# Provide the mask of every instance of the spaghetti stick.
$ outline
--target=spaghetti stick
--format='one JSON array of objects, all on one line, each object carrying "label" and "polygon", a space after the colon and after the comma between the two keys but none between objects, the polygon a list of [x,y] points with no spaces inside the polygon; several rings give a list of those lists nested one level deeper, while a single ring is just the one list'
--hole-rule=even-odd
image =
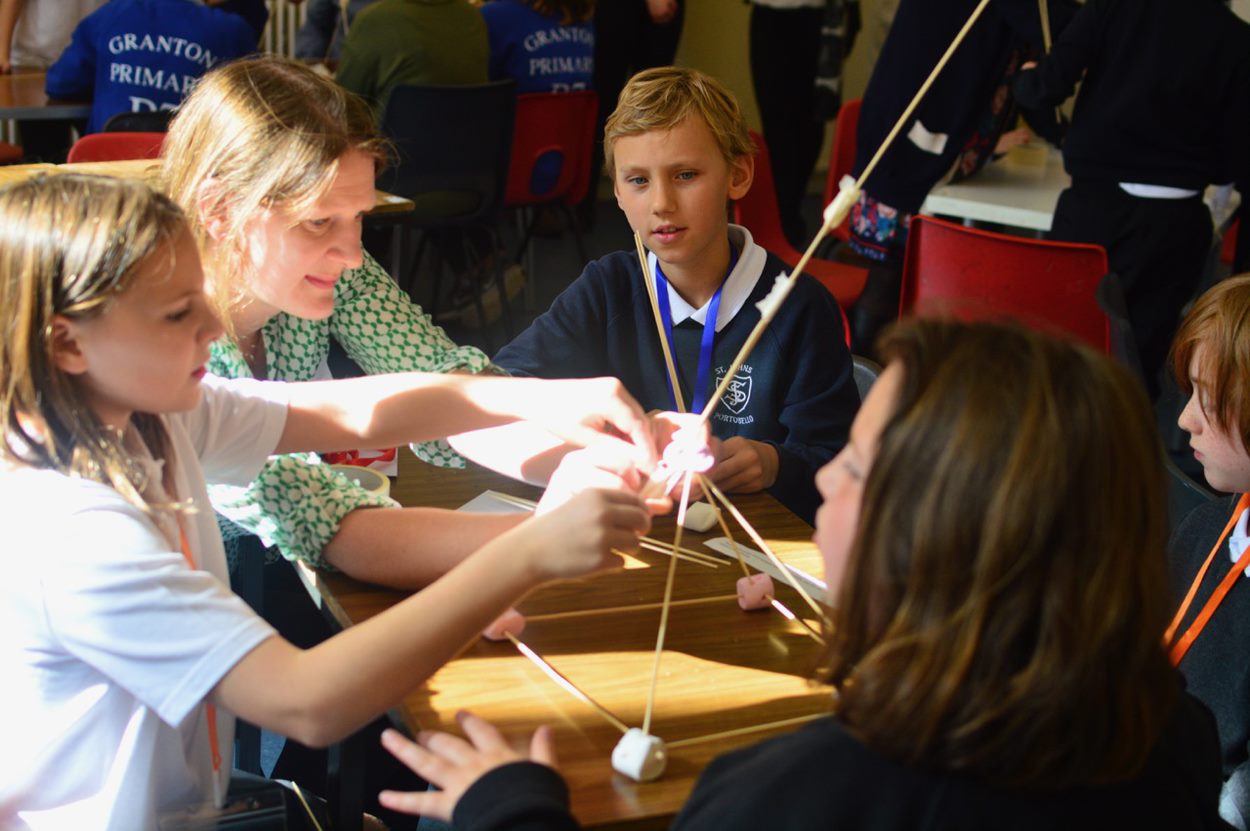
[{"label": "spaghetti stick", "polygon": [[773,607],[787,619],[797,624],[804,629],[807,634],[819,643],[824,645],[825,641],[823,637],[807,623],[796,615],[787,607],[771,595],[767,595],[766,598]]},{"label": "spaghetti stick", "polygon": [[[665,639],[673,589],[677,559],[673,558],[670,562],[661,609],[661,618],[657,639],[651,680],[644,714],[643,733],[649,735],[660,664]],[[690,487],[693,475],[688,473],[684,478],[683,486],[675,534],[674,549],[680,548],[683,529],[682,523],[688,503]]]},{"label": "spaghetti stick", "polygon": [[658,306],[658,300],[655,287],[652,281],[645,249],[639,233],[635,231],[634,240],[644,282],[652,308],[653,316],[664,357],[677,410],[682,413],[686,411],[669,345],[669,342]]},{"label": "spaghetti stick", "polygon": [[569,680],[529,647],[522,642],[510,632],[505,632],[507,636],[521,653],[526,657],[558,685],[584,703],[588,704],[615,727],[623,733],[628,731],[628,726]]},{"label": "spaghetti stick", "polygon": [[[732,547],[745,576],[750,576],[750,570],[733,535],[723,517],[723,513],[716,506],[714,501],[710,501],[722,530]],[[822,636],[813,629],[803,620],[799,618],[787,607],[770,595],[766,598],[773,607],[788,619],[798,624],[812,637],[823,645],[825,642]],[[700,482],[705,492],[710,494],[710,489],[704,477],[700,475]]]},{"label": "spaghetti stick", "polygon": [[[747,357],[755,346],[819,245],[831,230],[842,223],[851,203],[840,196],[825,211],[825,219],[816,235],[788,277],[778,279],[778,284],[761,304],[761,317],[708,402],[700,416],[703,423],[707,422]],[[981,0],[914,97],[855,182],[854,189],[857,193],[861,188],[960,44],[988,5],[989,0]],[[830,210],[836,206],[839,210]]]},{"label": "spaghetti stick", "polygon": [[[547,621],[583,617],[622,613],[648,611],[662,608],[663,603],[657,603],[638,604],[629,606],[601,607],[527,616],[528,621]],[[702,597],[671,601],[670,605],[674,607],[685,606],[704,605],[736,600],[736,595],[716,595],[718,596]]]},{"label": "spaghetti stick", "polygon": [[746,563],[741,551],[728,525],[724,519],[723,513],[717,506],[715,502],[710,496],[711,490],[705,476],[700,475],[699,480],[705,494],[709,494],[709,503],[712,507],[722,530],[732,547],[743,572],[744,576],[750,576],[750,570]]},{"label": "spaghetti stick", "polygon": [[806,716],[796,717],[758,725],[750,726],[672,742],[665,742],[669,749],[700,743],[782,727],[791,726],[829,717],[828,712]]},{"label": "spaghetti stick", "polygon": [[[680,559],[709,568],[716,568],[720,566],[721,562],[719,559],[708,556],[692,556],[678,551],[675,555],[671,545],[641,542],[640,547],[646,550],[652,551],[670,556],[675,556]],[[613,553],[623,553],[618,551]]]},{"label": "spaghetti stick", "polygon": [[895,124],[857,180],[856,184],[860,189],[903,127],[951,57],[988,5],[989,0],[981,0],[909,104]]},{"label": "spaghetti stick", "polygon": [[[707,483],[710,488],[710,494],[720,500],[735,519],[779,570],[783,574],[789,574],[790,570],[778,557],[753,527],[746,519],[710,479]],[[790,583],[823,622],[825,618],[825,612],[816,601],[811,598],[799,580],[795,579]]]}]

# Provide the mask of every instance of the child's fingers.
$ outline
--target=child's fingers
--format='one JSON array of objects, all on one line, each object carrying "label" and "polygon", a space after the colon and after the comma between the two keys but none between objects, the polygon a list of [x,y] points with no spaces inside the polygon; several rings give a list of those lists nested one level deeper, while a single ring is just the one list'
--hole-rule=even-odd
[{"label": "child's fingers", "polygon": [[435,731],[421,731],[417,738],[418,744],[428,751],[428,755],[445,759],[453,765],[462,766],[472,761],[474,754],[474,748],[468,742],[461,738],[447,733]]},{"label": "child's fingers", "polygon": [[466,710],[459,710],[456,715],[457,722],[475,748],[486,753],[511,752],[511,748],[504,739],[502,735],[494,725]]},{"label": "child's fingers", "polygon": [[448,766],[439,758],[437,754],[406,738],[392,728],[383,731],[381,739],[383,746],[402,763],[423,779],[439,787],[445,786],[449,771]]},{"label": "child's fingers", "polygon": [[554,768],[558,767],[557,762],[553,732],[549,726],[545,725],[538,727],[530,740],[530,757],[532,761]]},{"label": "child's fingers", "polygon": [[379,793],[378,800],[381,805],[390,810],[405,814],[427,816],[444,822],[450,820],[450,814],[445,804],[445,800],[440,792],[405,792],[385,790]]}]

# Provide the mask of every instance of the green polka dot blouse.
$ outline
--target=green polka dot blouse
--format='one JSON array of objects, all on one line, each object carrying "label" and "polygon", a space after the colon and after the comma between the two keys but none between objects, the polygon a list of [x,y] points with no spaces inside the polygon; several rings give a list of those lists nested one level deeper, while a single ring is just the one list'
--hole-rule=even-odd
[{"label": "green polka dot blouse", "polygon": [[[366,253],[362,267],[346,271],[335,286],[335,311],[327,320],[307,320],[280,313],[262,328],[270,380],[312,381],[328,356],[331,335],[366,374],[411,371],[438,372],[500,372],[479,349],[458,345],[400,290],[382,267]],[[273,456],[248,488],[212,485],[209,492],[214,508],[237,526],[260,537],[267,546],[277,546],[283,556],[326,568],[322,551],[348,513],[359,508],[394,506],[393,500],[369,493],[322,463],[315,453]],[[253,376],[240,348],[228,337],[213,343],[208,370],[217,376],[236,378]],[[442,467],[464,467],[464,460],[443,440],[411,446],[415,454],[424,461]]]}]

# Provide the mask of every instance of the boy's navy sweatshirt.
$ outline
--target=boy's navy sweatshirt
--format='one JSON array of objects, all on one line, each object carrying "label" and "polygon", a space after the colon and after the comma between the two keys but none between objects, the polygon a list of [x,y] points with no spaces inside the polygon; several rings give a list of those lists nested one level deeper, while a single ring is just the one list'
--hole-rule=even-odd
[{"label": "boy's navy sweatshirt", "polygon": [[[810,524],[820,501],[814,483],[815,472],[844,445],[859,401],[839,310],[833,297],[815,280],[804,274],[739,372],[711,419],[712,434],[723,440],[734,435],[775,445],[780,461],[777,480],[768,492]],[[637,257],[633,252],[618,252],[589,263],[581,276],[555,300],[551,308],[495,356],[494,362],[515,375],[557,378],[618,377],[645,409],[675,410],[668,386],[663,355]],[[730,225],[730,240],[740,252],[736,267],[725,282],[707,397],[719,382],[761,316],[755,304],[771,290],[775,276],[789,271],[783,262],[753,243],[747,230]],[[703,314],[674,325],[675,355],[684,401],[689,408],[698,359]]]}]

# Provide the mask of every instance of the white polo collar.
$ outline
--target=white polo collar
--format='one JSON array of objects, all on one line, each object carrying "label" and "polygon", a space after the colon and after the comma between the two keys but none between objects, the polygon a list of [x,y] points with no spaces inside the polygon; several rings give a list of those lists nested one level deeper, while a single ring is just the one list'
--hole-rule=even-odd
[{"label": "white polo collar", "polygon": [[[734,268],[724,281],[715,329],[718,333],[737,315],[749,298],[763,272],[767,257],[766,251],[754,243],[749,231],[741,226],[730,224],[728,228],[730,243],[739,250],[738,260]],[[697,310],[686,302],[671,285],[667,286],[674,327],[689,318],[704,326],[710,300]],[[657,262],[654,253],[648,253],[648,262],[653,279]]]}]

